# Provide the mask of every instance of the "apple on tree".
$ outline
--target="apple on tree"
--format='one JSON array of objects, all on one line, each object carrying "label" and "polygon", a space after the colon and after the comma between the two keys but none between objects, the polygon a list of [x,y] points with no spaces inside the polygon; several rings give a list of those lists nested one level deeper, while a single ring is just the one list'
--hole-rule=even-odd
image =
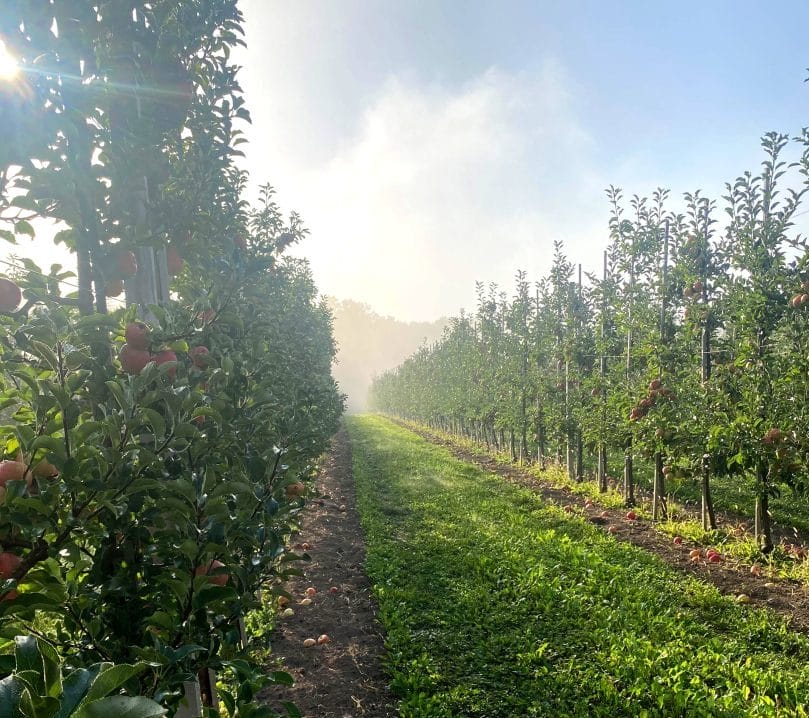
[{"label": "apple on tree", "polygon": [[10,313],[15,311],[18,307],[22,298],[21,291],[18,285],[12,281],[6,278],[0,278],[0,312],[5,313]]},{"label": "apple on tree", "polygon": [[152,360],[152,356],[147,350],[135,348],[129,344],[124,344],[119,353],[119,358],[123,371],[130,375],[139,374],[148,363]]},{"label": "apple on tree", "polygon": [[118,297],[123,293],[124,289],[124,284],[123,280],[119,279],[115,279],[108,282],[104,289],[105,293],[107,297]]},{"label": "apple on tree", "polygon": [[[164,350],[158,353],[152,358],[157,366],[171,362],[177,362],[177,357],[174,351],[168,350]],[[177,368],[176,365],[169,368],[166,373],[170,379],[175,379],[177,372]]]},{"label": "apple on tree", "polygon": [[196,346],[189,349],[188,354],[192,361],[194,366],[201,369],[207,367],[209,363],[209,351],[207,347],[203,346]]},{"label": "apple on tree", "polygon": [[126,342],[131,348],[142,350],[148,349],[150,338],[150,328],[144,322],[138,321],[128,323],[125,329],[125,336]]},{"label": "apple on tree", "polygon": [[[15,554],[8,552],[0,552],[0,583],[12,577],[13,573],[22,562],[21,558]],[[14,600],[19,594],[17,590],[11,590],[3,595],[0,600],[6,601]]]},{"label": "apple on tree", "polygon": [[166,251],[167,271],[170,276],[177,276],[182,272],[184,265],[184,261],[175,247],[169,247]]},{"label": "apple on tree", "polygon": [[229,574],[220,570],[225,568],[225,564],[213,558],[207,565],[198,566],[195,570],[194,576],[205,576],[208,582],[218,586],[225,586],[229,579]]}]

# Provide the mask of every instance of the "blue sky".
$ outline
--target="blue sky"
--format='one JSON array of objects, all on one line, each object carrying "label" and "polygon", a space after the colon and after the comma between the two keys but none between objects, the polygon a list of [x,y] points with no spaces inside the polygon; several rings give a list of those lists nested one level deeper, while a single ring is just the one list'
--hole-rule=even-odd
[{"label": "blue sky", "polygon": [[254,186],[271,181],[283,207],[300,212],[312,234],[296,251],[309,258],[321,291],[369,303],[379,312],[405,319],[431,319],[474,306],[474,281],[495,281],[509,291],[516,270],[525,269],[533,280],[547,271],[554,239],[564,240],[570,259],[595,272],[607,240],[608,207],[603,189],[613,183],[629,194],[648,194],[658,185],[672,190],[672,207],[679,208],[683,192],[700,188],[719,200],[725,183],[760,162],[759,136],[770,129],[795,134],[809,121],[809,53],[806,42],[809,14],[808,0],[766,3],[746,1],[654,2],[419,0],[242,0],[248,48],[234,53],[252,116],[246,162]]}]

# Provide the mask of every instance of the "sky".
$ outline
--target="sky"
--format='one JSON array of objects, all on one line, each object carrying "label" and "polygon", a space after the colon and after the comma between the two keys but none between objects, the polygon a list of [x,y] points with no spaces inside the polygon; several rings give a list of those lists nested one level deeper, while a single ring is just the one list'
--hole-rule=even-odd
[{"label": "sky", "polygon": [[809,2],[650,2],[406,0],[243,0],[248,48],[234,56],[243,67],[240,77],[253,116],[247,165],[254,186],[267,181],[276,186],[280,206],[300,212],[312,235],[296,251],[310,259],[321,292],[368,303],[378,312],[407,320],[428,320],[474,306],[474,281],[495,281],[508,291],[518,268],[537,279],[548,269],[554,239],[563,239],[570,259],[595,272],[607,242],[608,204],[603,190],[612,183],[631,195],[668,187],[677,207],[683,192],[700,188],[719,200],[725,183],[760,163],[759,136],[770,129],[796,134],[809,117],[805,28],[809,26]]},{"label": "sky", "polygon": [[554,240],[564,241],[569,258],[595,273],[608,240],[606,186],[616,185],[627,194],[649,195],[657,186],[671,189],[674,209],[680,207],[682,192],[702,189],[720,202],[724,184],[762,161],[758,138],[769,129],[796,135],[809,118],[809,92],[805,30],[809,25],[809,1],[789,0],[768,4],[746,0],[674,3],[588,0],[241,0],[248,47],[233,54],[251,114],[246,162],[254,198],[261,183],[272,183],[281,207],[299,212],[311,234],[294,252],[308,258],[321,292],[370,304],[376,312],[405,320],[431,320],[475,307],[475,281],[495,282],[509,292],[517,269],[538,280],[548,269]]}]

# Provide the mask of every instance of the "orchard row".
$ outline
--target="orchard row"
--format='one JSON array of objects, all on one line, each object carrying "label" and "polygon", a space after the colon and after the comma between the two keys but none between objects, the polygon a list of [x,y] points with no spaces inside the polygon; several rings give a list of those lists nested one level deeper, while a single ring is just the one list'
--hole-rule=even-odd
[{"label": "orchard row", "polygon": [[[651,199],[633,198],[626,208],[620,191],[610,187],[610,241],[604,253],[603,272],[582,279],[557,242],[551,272],[533,286],[520,271],[514,296],[478,284],[477,312],[454,318],[441,341],[420,351],[376,381],[370,393],[376,409],[435,424],[511,453],[512,459],[564,464],[574,480],[594,476],[602,490],[619,475],[627,507],[635,504],[638,471],[651,476],[654,517],[666,516],[667,481],[694,481],[701,493],[704,526],[716,527],[711,488],[713,479],[752,480],[757,536],[765,553],[773,548],[769,499],[786,485],[801,496],[809,476],[809,255],[805,241],[794,229],[809,176],[809,134],[794,138],[768,133],[761,142],[766,156],[759,174],[746,173],[726,188],[724,223],[720,226],[716,204],[697,193],[687,194],[684,214],[669,210],[667,192],[657,191]],[[783,158],[797,150],[797,160],[791,164]]]},{"label": "orchard row", "polygon": [[[18,715],[174,715],[191,682],[199,681],[207,716],[214,702],[210,668],[220,678],[220,699],[231,715],[257,718],[276,714],[254,700],[261,685],[288,677],[264,672],[253,651],[272,621],[246,638],[242,620],[275,593],[298,557],[285,546],[310,476],[336,425],[344,403],[330,374],[334,348],[329,309],[319,300],[306,262],[285,257],[283,250],[306,235],[297,215],[282,216],[267,186],[254,207],[242,199],[247,177],[235,164],[243,138],[239,126],[249,119],[229,53],[241,41],[241,15],[234,0],[106,3],[100,11],[88,3],[13,3],[0,19],[0,36],[24,69],[17,81],[0,86],[0,238],[14,243],[26,235],[42,245],[43,219],[59,222],[55,240],[75,253],[77,272],[22,261],[0,284],[0,704]],[[37,680],[24,670],[34,664],[43,667]],[[123,295],[126,304],[112,311],[110,299]],[[76,669],[62,684],[59,665]]]}]

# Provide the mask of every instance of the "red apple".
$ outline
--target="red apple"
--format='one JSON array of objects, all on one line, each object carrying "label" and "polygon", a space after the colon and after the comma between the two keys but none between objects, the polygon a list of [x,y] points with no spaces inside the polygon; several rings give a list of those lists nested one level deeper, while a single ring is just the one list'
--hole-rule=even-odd
[{"label": "red apple", "polygon": [[41,459],[32,469],[34,476],[41,478],[55,478],[59,473],[59,469],[45,459]]},{"label": "red apple", "polygon": [[707,557],[708,562],[713,563],[718,563],[722,561],[722,559],[721,555],[717,553],[713,553]]},{"label": "red apple", "polygon": [[209,351],[207,347],[203,346],[196,346],[191,348],[190,347],[188,354],[196,368],[205,368],[209,363]]},{"label": "red apple", "polygon": [[225,564],[213,558],[206,566],[198,566],[195,570],[194,576],[207,576],[207,581],[215,585],[224,586],[227,584],[229,577],[227,573],[223,572],[212,573],[225,567]]},{"label": "red apple", "polygon": [[9,313],[15,311],[19,305],[22,299],[20,287],[12,281],[6,278],[0,278],[0,312]]},{"label": "red apple", "polygon": [[334,594],[340,593],[339,592],[339,588],[336,586],[331,586],[329,589],[329,593]]},{"label": "red apple", "polygon": [[317,642],[318,644],[322,645],[330,642],[330,638],[327,634],[323,634],[318,637]]},{"label": "red apple", "polygon": [[128,345],[133,349],[144,350],[148,348],[150,340],[150,328],[144,322],[138,321],[128,323],[125,329],[125,338]]},{"label": "red apple", "polygon": [[207,324],[213,320],[216,314],[213,309],[209,309],[204,311],[197,314],[197,319],[201,320],[205,324]]},{"label": "red apple", "polygon": [[128,344],[124,344],[119,354],[119,358],[123,371],[129,374],[139,374],[152,358],[148,351],[134,348]]},{"label": "red apple", "polygon": [[317,591],[315,587],[308,587],[305,592],[306,596],[311,597],[315,596],[317,592]]},{"label": "red apple", "polygon": [[21,563],[22,559],[15,554],[8,552],[2,552],[0,555],[0,580],[5,580],[11,577],[13,573]]},{"label": "red apple", "polygon": [[655,379],[650,382],[648,387],[650,391],[656,391],[658,390],[662,387],[662,383],[660,379]]},{"label": "red apple", "polygon": [[683,543],[683,538],[680,536],[675,536],[672,542],[676,545],[682,545]]},{"label": "red apple", "polygon": [[631,510],[626,513],[625,518],[630,521],[635,521],[637,518],[637,514],[633,511]]},{"label": "red apple", "polygon": [[300,482],[295,482],[287,486],[285,490],[285,494],[286,498],[291,500],[300,496],[305,492],[306,488],[304,484]]},{"label": "red apple", "polygon": [[0,463],[0,486],[4,487],[7,482],[20,480],[27,479],[30,484],[31,480],[30,474],[26,477],[26,463],[22,461],[15,461],[5,460]]},{"label": "red apple", "polygon": [[182,272],[184,265],[184,261],[175,247],[169,247],[166,252],[167,269],[170,276],[177,276]]},{"label": "red apple", "polygon": [[[177,362],[177,357],[174,351],[168,350],[164,350],[155,354],[154,360],[157,366],[170,362]],[[167,375],[170,379],[174,379],[176,377],[177,369],[175,365],[166,371]]]},{"label": "red apple", "polygon": [[610,525],[607,530],[610,534],[614,534],[617,533],[617,527],[613,525]]},{"label": "red apple", "polygon": [[124,284],[123,280],[119,279],[115,279],[108,282],[104,289],[105,295],[108,297],[118,297],[123,293],[124,289]]}]

